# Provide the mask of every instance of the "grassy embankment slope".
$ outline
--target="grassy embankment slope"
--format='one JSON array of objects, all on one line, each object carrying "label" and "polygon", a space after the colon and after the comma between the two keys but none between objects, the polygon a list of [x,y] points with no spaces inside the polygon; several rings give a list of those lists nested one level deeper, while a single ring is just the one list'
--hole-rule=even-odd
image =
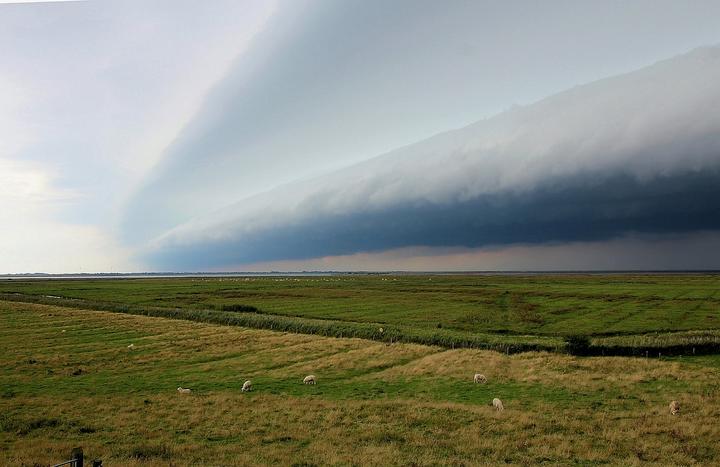
[{"label": "grassy embankment slope", "polygon": [[[230,464],[280,463],[285,464],[448,464],[569,462],[626,465],[647,461],[676,465],[720,463],[720,390],[720,356],[667,359],[608,357],[585,358],[534,352],[507,356],[496,352],[331,338],[21,303],[0,302],[0,451],[0,465],[44,465],[66,458],[72,446],[81,445],[90,457],[102,457],[107,465]],[[666,405],[674,398],[682,402],[682,415],[670,416]],[[507,410],[496,414],[488,404],[493,397],[502,397]],[[471,376],[479,370],[489,377],[488,385],[473,385]],[[302,385],[301,378],[310,372],[318,375],[318,386]],[[257,390],[248,394],[239,392],[244,379],[252,379]],[[193,387],[192,395],[176,394],[177,386]]]}]

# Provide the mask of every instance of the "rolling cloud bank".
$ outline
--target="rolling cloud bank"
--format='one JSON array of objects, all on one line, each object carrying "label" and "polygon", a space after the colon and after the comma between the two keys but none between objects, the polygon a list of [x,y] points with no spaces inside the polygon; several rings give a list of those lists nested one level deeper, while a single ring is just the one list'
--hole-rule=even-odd
[{"label": "rolling cloud bank", "polygon": [[291,260],[384,251],[407,247],[470,248],[505,245],[603,241],[630,235],[672,235],[720,231],[720,48],[708,46],[637,71],[576,87],[531,105],[511,109],[496,116],[453,131],[447,132],[324,176],[288,184],[178,225],[153,239],[145,249],[144,256],[159,269],[190,270],[281,260]]}]

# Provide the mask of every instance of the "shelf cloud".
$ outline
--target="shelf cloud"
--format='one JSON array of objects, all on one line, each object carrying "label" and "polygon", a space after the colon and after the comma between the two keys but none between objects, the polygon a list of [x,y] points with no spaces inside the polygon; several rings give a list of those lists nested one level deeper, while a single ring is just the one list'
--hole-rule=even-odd
[{"label": "shelf cloud", "polygon": [[572,88],[531,105],[516,107],[491,118],[409,145],[370,160],[312,179],[291,183],[190,220],[153,239],[144,256],[160,269],[197,269],[249,263],[384,251],[407,247],[482,247],[492,245],[537,244],[552,242],[603,241],[631,234],[670,234],[720,230],[720,47],[707,47],[622,75]]},{"label": "shelf cloud", "polygon": [[[249,46],[228,66],[173,138],[151,156],[159,162],[149,170],[125,202],[119,229],[123,239],[136,246],[200,215],[301,178],[309,178],[367,160],[394,149],[502,112],[515,104],[527,104],[580,84],[631,70],[718,40],[715,18],[720,14],[720,4],[704,1],[688,5],[666,0],[635,0],[631,6],[619,0],[614,7],[605,3],[456,1],[451,3],[428,0],[364,1],[302,0],[280,3]],[[540,135],[539,139],[525,138],[518,142],[543,143],[554,135]]]}]

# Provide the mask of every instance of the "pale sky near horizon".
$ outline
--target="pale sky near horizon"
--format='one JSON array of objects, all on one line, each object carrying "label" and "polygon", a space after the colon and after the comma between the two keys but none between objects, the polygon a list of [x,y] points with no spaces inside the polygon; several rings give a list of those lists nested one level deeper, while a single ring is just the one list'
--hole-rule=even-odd
[{"label": "pale sky near horizon", "polygon": [[[0,273],[184,270],[353,269],[661,269],[720,268],[717,227],[709,217],[720,213],[713,185],[720,155],[715,135],[717,87],[702,79],[718,71],[716,53],[692,56],[638,76],[588,88],[578,86],[638,70],[702,47],[720,45],[720,2],[645,0],[596,2],[380,1],[89,0],[76,2],[0,3]],[[606,222],[568,214],[572,209],[540,189],[560,176],[574,197],[601,200],[580,209],[604,209]],[[353,165],[483,119],[488,121],[447,141],[429,143],[356,169]],[[579,188],[579,176],[595,179],[600,170],[609,182],[590,193]],[[679,200],[665,221],[648,199],[666,200]],[[578,98],[598,120],[563,119],[579,107]],[[559,136],[537,131],[546,121],[573,127]],[[548,151],[523,160],[517,151],[545,144]],[[530,105],[568,89],[579,90],[540,106]],[[618,149],[614,123],[623,126],[627,144]],[[621,98],[638,106],[626,110],[608,103]],[[661,138],[669,152],[646,154]],[[444,232],[429,224],[440,222],[467,235]],[[509,235],[512,225],[538,234]],[[517,222],[529,212],[539,213],[532,223]],[[677,134],[666,130],[665,122],[679,122]],[[619,200],[602,199],[611,185]],[[533,109],[543,109],[549,118],[535,118]],[[687,207],[700,203],[704,209],[687,213]],[[575,227],[592,222],[594,232]],[[335,204],[316,200],[322,192]]]}]

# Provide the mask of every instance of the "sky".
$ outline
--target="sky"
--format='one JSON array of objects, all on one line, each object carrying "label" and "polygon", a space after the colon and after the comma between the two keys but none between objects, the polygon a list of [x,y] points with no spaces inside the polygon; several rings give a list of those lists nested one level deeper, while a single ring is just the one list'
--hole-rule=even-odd
[{"label": "sky", "polygon": [[90,0],[58,2],[0,2],[0,273],[65,272],[330,270],[465,270],[720,269],[720,38],[718,2],[646,0],[582,2],[379,0],[305,0],[289,1]]}]

